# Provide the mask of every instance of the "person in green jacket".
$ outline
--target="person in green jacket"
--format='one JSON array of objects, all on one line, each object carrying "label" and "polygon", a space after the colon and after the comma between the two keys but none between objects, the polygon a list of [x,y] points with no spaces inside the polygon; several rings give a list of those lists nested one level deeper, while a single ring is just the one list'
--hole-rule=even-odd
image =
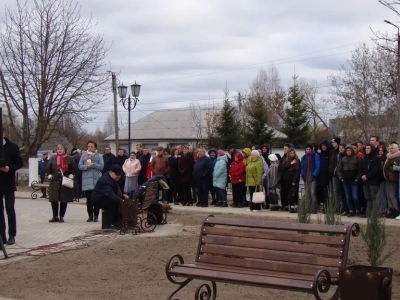
[{"label": "person in green jacket", "polygon": [[263,166],[263,162],[258,151],[254,149],[251,153],[249,161],[246,167],[246,187],[248,187],[250,195],[250,209],[247,211],[251,211],[258,212],[261,208],[261,204],[257,204],[252,202],[254,192],[256,191],[256,187],[261,185],[262,183]]}]

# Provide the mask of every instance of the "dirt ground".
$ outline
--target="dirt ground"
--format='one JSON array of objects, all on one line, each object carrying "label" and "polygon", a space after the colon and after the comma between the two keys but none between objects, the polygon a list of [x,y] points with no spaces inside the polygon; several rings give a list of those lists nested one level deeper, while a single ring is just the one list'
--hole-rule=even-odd
[{"label": "dirt ground", "polygon": [[[166,260],[171,254],[178,253],[184,256],[186,262],[193,262],[198,240],[199,227],[205,215],[199,213],[173,212],[169,214],[169,222],[184,225],[184,229],[182,235],[167,237],[135,237],[119,237],[115,235],[101,238],[91,242],[90,246],[82,249],[47,255],[39,258],[35,257],[19,260],[6,265],[0,265],[1,271],[1,281],[0,296],[17,299],[48,300],[59,299],[107,299],[149,299],[154,300],[165,299],[175,287],[167,280],[164,269]],[[304,299],[313,299],[312,295],[268,289],[224,284],[217,284],[218,290],[218,299],[222,300],[243,299],[277,299],[281,300]],[[361,237],[352,238],[348,264],[367,264],[365,252],[365,246]],[[393,280],[393,294],[392,299],[400,299],[400,292],[398,287],[400,283],[400,257],[397,251],[386,261],[385,266],[390,266],[396,271]],[[393,251],[398,249],[399,235],[399,228],[387,227],[388,242],[387,251]],[[200,282],[193,281],[190,285],[182,290],[177,297],[182,300],[187,299],[194,299],[194,292]],[[238,215],[229,215],[241,218],[245,217]]]}]

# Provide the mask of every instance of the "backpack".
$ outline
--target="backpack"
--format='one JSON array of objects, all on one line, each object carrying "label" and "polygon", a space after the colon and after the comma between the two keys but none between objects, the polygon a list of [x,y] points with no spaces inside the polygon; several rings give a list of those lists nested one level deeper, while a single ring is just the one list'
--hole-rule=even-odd
[{"label": "backpack", "polygon": [[[155,223],[158,225],[161,224],[161,225],[166,224],[166,222],[164,218],[164,214],[165,212],[160,203],[152,203],[148,209],[147,220],[148,223],[152,225]],[[153,219],[155,218],[151,215],[149,215],[149,213],[153,214],[155,216],[156,220]]]}]

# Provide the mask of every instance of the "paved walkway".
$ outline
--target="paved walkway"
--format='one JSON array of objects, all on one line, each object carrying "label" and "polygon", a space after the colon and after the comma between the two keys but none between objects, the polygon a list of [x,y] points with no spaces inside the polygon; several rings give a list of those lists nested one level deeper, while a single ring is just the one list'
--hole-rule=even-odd
[{"label": "paved walkway", "polygon": [[[0,252],[0,270],[3,263],[9,263],[18,259],[12,255],[34,249],[39,249],[44,246],[60,243],[64,242],[74,237],[83,236],[89,232],[101,229],[101,219],[99,223],[90,222],[86,222],[87,217],[85,199],[81,199],[81,202],[76,202],[69,204],[65,218],[65,223],[49,223],[48,220],[52,217],[52,213],[50,203],[45,199],[39,199],[31,200],[31,192],[16,192],[16,200],[17,222],[18,231],[15,245],[5,247],[12,258],[3,260],[2,252]],[[168,222],[173,222],[173,211],[204,212],[205,215],[214,213],[239,214],[247,215],[250,217],[256,214],[260,216],[265,216],[266,219],[273,217],[284,219],[296,219],[298,215],[284,212],[264,210],[259,212],[248,212],[246,208],[237,208],[227,207],[223,208],[211,206],[205,208],[193,206],[187,207],[176,205],[169,217]],[[183,228],[181,224],[169,224],[166,226],[157,226],[156,231],[150,234],[140,234],[136,236],[129,234],[123,236],[116,234],[114,235],[119,238],[129,238],[159,236],[168,236],[178,234],[182,234]],[[357,222],[361,224],[366,224],[366,219],[342,217],[342,223]],[[389,219],[386,224],[392,226],[400,226],[400,221]],[[312,221],[317,221],[317,215],[312,215]],[[8,299],[0,297],[0,300],[6,300]]]}]

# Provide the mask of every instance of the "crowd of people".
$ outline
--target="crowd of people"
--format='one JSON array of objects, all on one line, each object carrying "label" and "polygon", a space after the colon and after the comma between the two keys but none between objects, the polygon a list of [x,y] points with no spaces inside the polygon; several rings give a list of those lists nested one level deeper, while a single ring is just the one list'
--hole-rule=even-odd
[{"label": "crowd of people", "polygon": [[[50,156],[45,152],[39,162],[38,173],[43,183],[47,176],[49,181],[48,196],[44,188],[42,197],[49,198],[53,215],[49,222],[64,222],[68,202],[85,195],[89,222],[97,222],[100,208],[107,206],[116,211],[122,198],[129,198],[142,185],[155,175],[165,177],[170,189],[162,189],[161,196],[156,192],[155,200],[187,206],[194,205],[204,207],[211,205],[218,207],[228,207],[227,188],[231,187],[233,200],[230,206],[239,208],[248,206],[248,211],[256,212],[267,208],[295,213],[298,205],[301,179],[311,213],[324,212],[328,201],[332,201],[336,212],[348,217],[357,216],[365,217],[373,207],[377,207],[382,217],[399,219],[399,188],[400,154],[399,147],[396,142],[385,143],[376,136],[371,136],[369,143],[358,142],[349,144],[344,143],[339,137],[322,141],[320,145],[306,144],[303,155],[299,155],[290,143],[284,144],[282,156],[277,153],[272,153],[268,144],[249,147],[239,150],[233,144],[223,149],[211,149],[207,151],[203,148],[194,149],[188,145],[179,145],[172,149],[159,147],[152,153],[140,144],[136,145],[136,150],[128,154],[120,148],[115,156],[107,146],[103,155],[99,153],[95,142],[89,141],[84,151],[74,148],[69,153],[64,145],[57,145],[56,152]],[[6,201],[0,201],[0,209],[4,211],[4,202],[8,220],[8,240],[6,236],[5,214],[0,214],[0,235],[3,243],[11,245],[15,243],[16,230],[15,201],[15,172],[23,166],[18,146],[12,143],[3,131],[3,150],[4,158],[0,167],[0,197]],[[253,196],[260,191],[264,191],[264,201],[253,201]],[[75,181],[73,188],[63,182],[67,179]]]},{"label": "crowd of people", "polygon": [[[350,217],[355,216],[364,217],[376,202],[383,217],[399,219],[399,185],[400,153],[398,145],[394,142],[387,145],[379,140],[378,136],[372,136],[369,143],[365,145],[361,142],[346,144],[336,137],[331,140],[325,140],[320,144],[306,144],[303,155],[299,155],[290,143],[284,144],[283,155],[272,153],[268,144],[249,147],[239,150],[233,144],[223,149],[211,149],[207,151],[202,148],[195,149],[187,145],[170,148],[159,147],[152,153],[140,144],[136,145],[136,150],[128,154],[120,148],[115,156],[107,146],[103,155],[98,154],[96,142],[88,142],[88,149],[80,153],[77,149],[73,149],[65,173],[75,175],[75,194],[84,194],[87,200],[88,222],[98,221],[99,209],[93,205],[92,194],[100,177],[108,173],[113,166],[119,166],[122,172],[118,182],[124,195],[130,195],[142,184],[155,175],[165,176],[170,189],[163,189],[161,195],[156,193],[155,200],[187,206],[194,205],[204,207],[211,205],[222,207],[228,207],[227,194],[228,186],[232,191],[232,207],[247,207],[248,211],[257,212],[263,209],[277,209],[293,213],[297,211],[301,180],[303,187],[302,194],[306,195],[311,213],[324,212],[328,201],[333,201],[337,213]],[[60,203],[60,209],[52,202],[53,216],[50,222],[62,221],[67,207]],[[264,191],[264,203],[253,203],[254,192]],[[55,176],[54,159],[52,164],[47,167],[47,174]],[[57,147],[57,159],[65,153]],[[70,161],[75,161],[77,167],[75,171]],[[49,189],[51,203],[54,191]],[[39,170],[43,173],[43,168],[40,163]]]}]

